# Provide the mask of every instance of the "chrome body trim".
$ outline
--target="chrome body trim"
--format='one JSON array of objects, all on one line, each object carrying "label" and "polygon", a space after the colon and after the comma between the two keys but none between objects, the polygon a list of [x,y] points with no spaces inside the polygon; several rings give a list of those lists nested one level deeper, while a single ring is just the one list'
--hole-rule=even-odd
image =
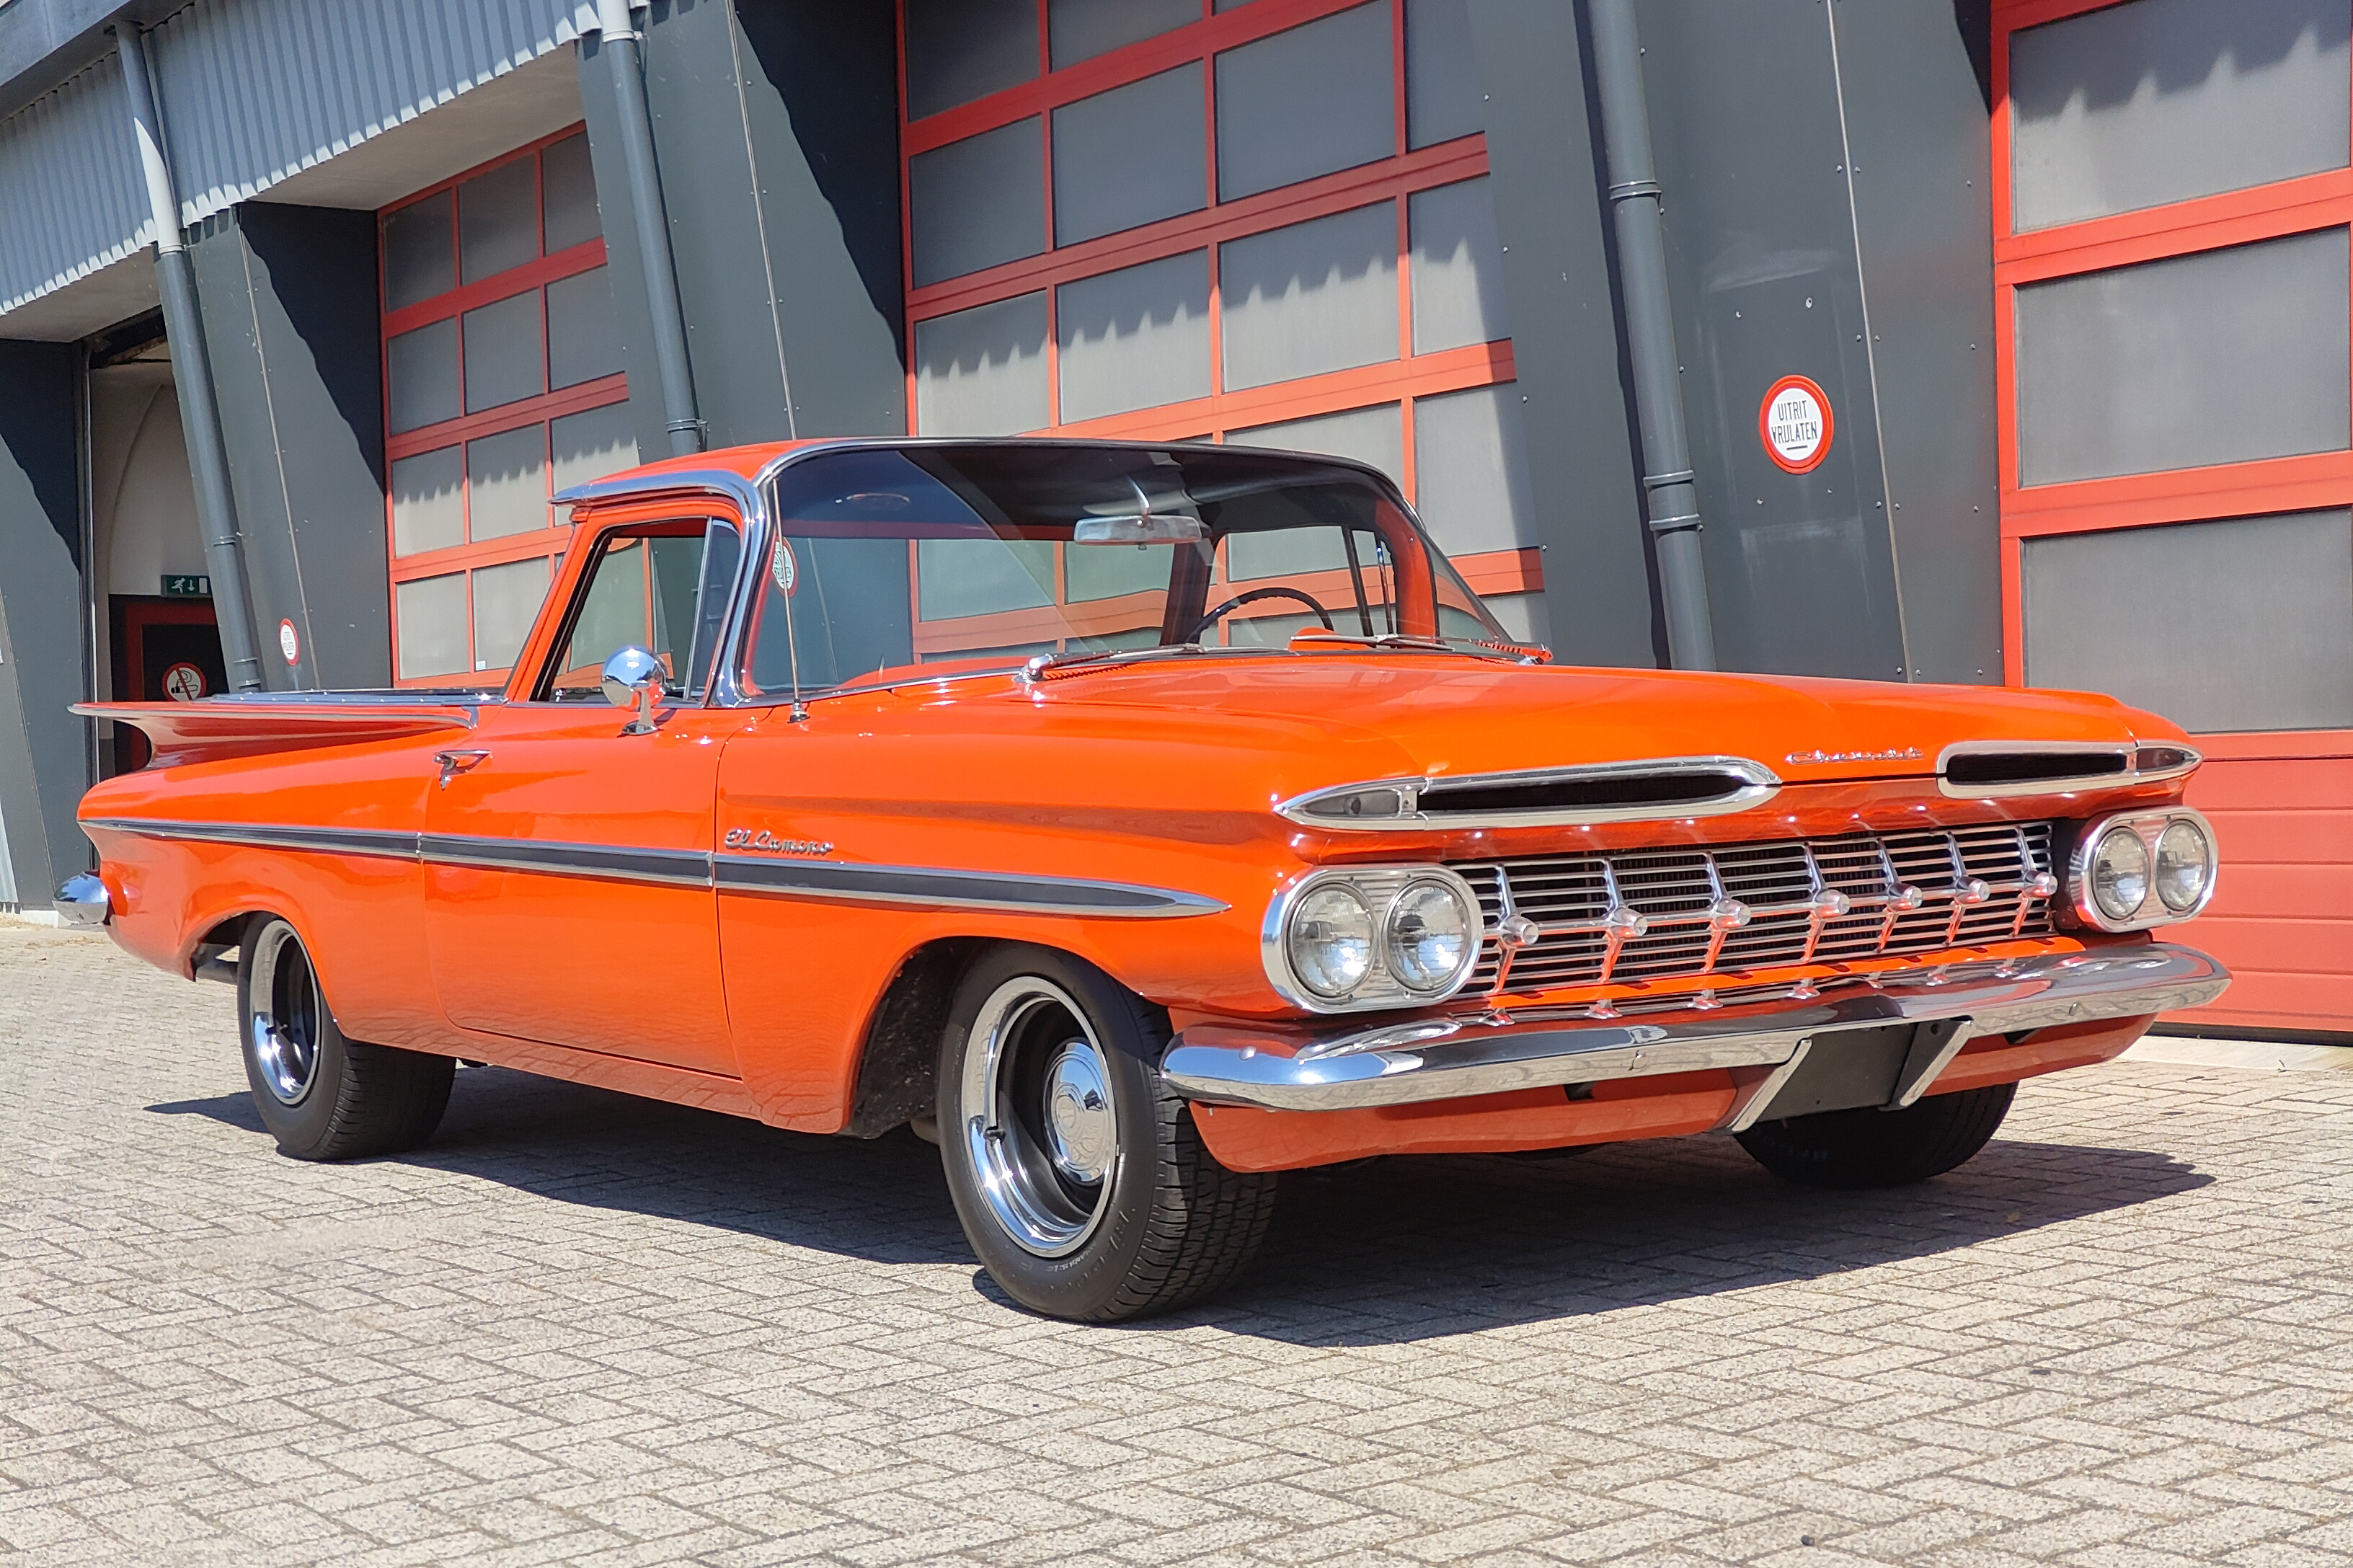
[{"label": "chrome body trim", "polygon": [[1220,912],[1229,907],[1219,901],[1188,892],[1108,881],[824,860],[720,854],[713,858],[716,886],[721,891],[854,902],[881,902],[933,908],[1118,918],[1183,918]]},{"label": "chrome body trim", "polygon": [[[1968,974],[1943,971],[1799,1001],[1788,999],[1692,1014],[1666,1022],[1592,1019],[1582,1007],[1564,1006],[1426,1018],[1324,1037],[1294,1050],[1274,1034],[1253,1045],[1235,1042],[1244,1028],[1215,1026],[1216,1044],[1197,1043],[1188,1029],[1167,1050],[1161,1068],[1171,1089],[1193,1100],[1292,1110],[1339,1110],[1404,1104],[1602,1080],[1716,1069],[1788,1067],[1803,1041],[1823,1049],[1840,1030],[1908,1022],[1963,1021],[1937,1048],[1957,1051],[1969,1038],[2094,1020],[2162,1013],[2211,1002],[2231,978],[2219,963],[2194,950],[2151,942],[2015,961]],[[1767,1108],[1761,1085],[1734,1112]]]},{"label": "chrome body trim", "polygon": [[[2189,744],[2169,742],[2147,742],[2129,738],[2110,742],[1974,740],[1955,742],[1945,747],[1936,761],[1936,777],[1940,793],[1949,798],[1977,800],[2059,795],[2077,791],[2161,782],[2185,776],[2202,763],[2202,753]],[[1999,784],[1955,785],[1947,775],[1955,757],[1977,755],[2113,755],[2122,753],[2127,765],[2122,772],[2088,773],[2078,776]],[[2188,761],[2166,766],[2142,767],[2138,759],[2144,751],[2182,752]]]},{"label": "chrome body trim", "polygon": [[306,852],[396,858],[432,865],[607,879],[833,901],[892,903],[929,908],[1109,918],[1182,918],[1223,912],[1228,904],[1183,890],[1081,879],[704,852],[701,851],[466,836],[135,819],[91,819],[86,826],[149,837]]},{"label": "chrome body trim", "polygon": [[93,873],[83,872],[67,879],[58,889],[55,900],[55,909],[63,926],[78,929],[101,929],[111,918],[111,902],[108,891],[102,880]]},{"label": "chrome body trim", "polygon": [[[1576,826],[1651,821],[1674,821],[1734,814],[1761,805],[1777,795],[1784,782],[1760,763],[1731,756],[1687,756],[1471,774],[1378,779],[1319,788],[1277,804],[1276,813],[1301,826],[1335,832],[1419,832],[1459,828],[1491,829],[1542,826]],[[1538,808],[1517,811],[1446,811],[1443,804],[1447,795],[1489,789],[1562,784],[1606,784],[1614,780],[1699,775],[1726,773],[1743,781],[1741,788],[1718,799],[1675,804],[1648,803],[1620,806]],[[1399,805],[1395,816],[1347,819],[1314,814],[1311,808],[1317,801],[1376,791],[1396,792]]]},{"label": "chrome body trim", "polygon": [[[2193,808],[2179,806],[2157,810],[2110,814],[2083,823],[2069,851],[2066,873],[2067,906],[2076,921],[2094,930],[2115,933],[2140,931],[2192,919],[2211,903],[2219,879],[2219,846],[2211,823]],[[2141,839],[2150,859],[2149,887],[2134,918],[2122,921],[2112,920],[2099,907],[2091,890],[2091,861],[2100,839],[2116,826],[2128,826]],[[2209,857],[2206,881],[2198,900],[2187,910],[2175,911],[2164,901],[2158,891],[2155,873],[2158,842],[2167,827],[2177,821],[2189,821],[2204,837]]]}]

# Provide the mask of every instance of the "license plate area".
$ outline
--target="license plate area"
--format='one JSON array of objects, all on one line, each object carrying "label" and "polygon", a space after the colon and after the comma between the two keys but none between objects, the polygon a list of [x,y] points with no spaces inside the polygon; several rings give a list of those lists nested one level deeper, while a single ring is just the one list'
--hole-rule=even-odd
[{"label": "license plate area", "polygon": [[1772,1091],[1768,1102],[1749,1121],[1783,1119],[1866,1108],[1896,1109],[1913,1102],[1954,1054],[1967,1024],[1967,1019],[1944,1019],[1920,1024],[1902,1023],[1824,1032],[1810,1037],[1799,1060]]}]

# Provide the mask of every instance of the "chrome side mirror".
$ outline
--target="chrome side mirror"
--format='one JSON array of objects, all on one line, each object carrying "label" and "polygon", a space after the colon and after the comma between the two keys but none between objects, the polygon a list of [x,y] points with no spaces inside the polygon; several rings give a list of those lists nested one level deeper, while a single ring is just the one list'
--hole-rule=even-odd
[{"label": "chrome side mirror", "polygon": [[664,691],[666,671],[661,658],[644,647],[626,646],[613,654],[602,668],[601,688],[607,700],[617,708],[636,708],[635,716],[621,732],[625,734],[644,734],[655,731],[655,705]]}]

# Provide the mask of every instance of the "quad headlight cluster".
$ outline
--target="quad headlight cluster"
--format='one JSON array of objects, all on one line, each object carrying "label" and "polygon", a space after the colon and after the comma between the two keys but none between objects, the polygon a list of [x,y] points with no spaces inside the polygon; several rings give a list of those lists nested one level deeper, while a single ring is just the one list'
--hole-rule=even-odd
[{"label": "quad headlight cluster", "polygon": [[2201,814],[2184,808],[2108,816],[2088,823],[2077,838],[2070,864],[2069,889],[2074,913],[2083,923],[2108,931],[2136,931],[2189,918],[2210,902],[2215,884],[2216,866],[2212,829]]},{"label": "quad headlight cluster", "polygon": [[1314,1011],[1331,1012],[1419,1005],[1445,999],[1461,988],[1477,962],[1485,927],[1480,903],[1467,881],[1440,866],[1335,868],[1309,874],[1280,893],[1270,907],[1262,935],[1263,958],[1269,977],[1285,999]]}]

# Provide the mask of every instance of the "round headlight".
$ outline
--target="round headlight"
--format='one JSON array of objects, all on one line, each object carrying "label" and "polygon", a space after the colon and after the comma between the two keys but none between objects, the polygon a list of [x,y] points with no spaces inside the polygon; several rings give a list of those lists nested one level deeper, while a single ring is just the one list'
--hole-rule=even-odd
[{"label": "round headlight", "polygon": [[2192,821],[2178,820],[2169,825],[2158,840],[2154,879],[2158,896],[2169,910],[2179,914],[2195,908],[2205,891],[2211,873],[2211,851],[2207,837]]},{"label": "round headlight", "polygon": [[2138,834],[2127,826],[2117,826],[2103,835],[2096,845],[2091,865],[2092,896],[2101,912],[2112,921],[2124,921],[2134,918],[2146,900],[2149,885],[2149,855]]},{"label": "round headlight", "polygon": [[1302,984],[1318,995],[1329,999],[1343,998],[1363,983],[1373,965],[1374,921],[1363,900],[1352,888],[1339,882],[1315,887],[1297,902],[1288,922],[1285,939],[1291,968]]},{"label": "round headlight", "polygon": [[1479,914],[1453,885],[1435,880],[1419,880],[1407,884],[1391,904],[1385,924],[1385,955],[1393,976],[1409,990],[1426,994],[1442,992],[1454,984],[1476,953]]}]

